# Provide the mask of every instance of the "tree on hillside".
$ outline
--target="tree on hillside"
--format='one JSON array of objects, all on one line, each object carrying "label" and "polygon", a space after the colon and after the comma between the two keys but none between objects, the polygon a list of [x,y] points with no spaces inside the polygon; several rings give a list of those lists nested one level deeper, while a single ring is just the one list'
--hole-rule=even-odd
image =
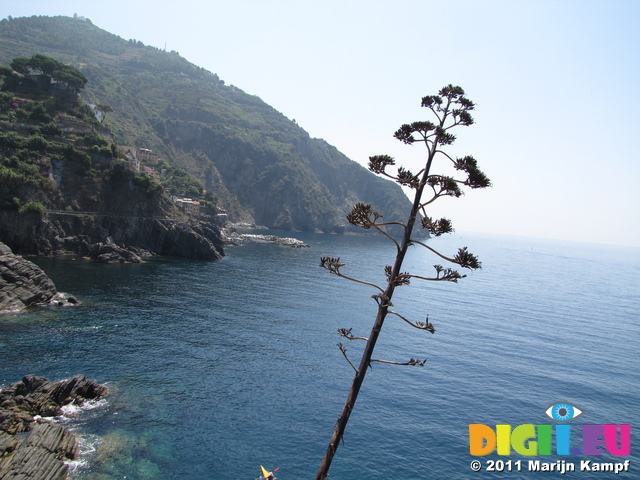
[{"label": "tree on hillside", "polygon": [[30,71],[29,66],[29,59],[22,57],[18,57],[13,59],[10,65],[13,70],[14,71],[23,75],[27,75]]},{"label": "tree on hillside", "polygon": [[28,75],[32,73],[44,76],[48,78],[49,85],[52,80],[66,85],[68,90],[78,92],[85,87],[88,80],[79,70],[74,67],[65,64],[47,56],[40,54],[35,54],[30,58],[18,57],[13,59],[10,65],[13,70],[21,75]]},{"label": "tree on hillside", "polygon": [[96,108],[102,114],[101,116],[100,123],[103,124],[106,118],[107,113],[113,112],[113,108],[110,105],[106,104],[98,104],[97,103]]},{"label": "tree on hillside", "polygon": [[[366,342],[359,365],[352,363],[343,344],[338,342],[338,347],[355,372],[351,388],[341,414],[336,423],[333,435],[315,479],[323,480],[327,477],[330,466],[344,432],[366,374],[373,362],[401,365],[423,366],[426,361],[413,358],[407,361],[393,361],[374,359],[372,355],[387,315],[391,315],[419,330],[435,333],[435,328],[428,318],[424,321],[415,321],[396,311],[391,299],[396,288],[408,284],[413,280],[456,282],[465,276],[455,269],[438,264],[434,265],[435,273],[431,276],[416,275],[400,270],[409,247],[415,245],[423,247],[444,261],[464,269],[477,269],[481,267],[480,261],[463,246],[456,254],[447,256],[412,236],[416,221],[420,219],[421,226],[435,237],[453,231],[451,221],[445,218],[433,219],[428,215],[427,207],[440,197],[461,197],[461,185],[474,189],[489,187],[491,183],[472,156],[454,158],[442,149],[453,144],[456,138],[450,131],[455,127],[472,125],[474,121],[470,113],[475,107],[474,103],[467,99],[462,88],[450,84],[440,90],[438,94],[422,98],[422,107],[429,109],[435,121],[420,121],[403,125],[395,133],[394,137],[406,144],[423,143],[426,148],[425,167],[415,174],[401,166],[397,168],[397,173],[388,173],[389,167],[395,166],[395,160],[387,155],[370,156],[369,168],[372,172],[385,176],[414,191],[414,199],[406,223],[384,222],[382,214],[374,210],[371,204],[357,203],[346,217],[351,224],[367,229],[375,229],[390,240],[397,250],[394,263],[385,267],[386,282],[380,286],[370,282],[352,278],[341,272],[345,264],[338,258],[322,257],[320,265],[334,275],[369,286],[377,290],[373,297],[377,304],[377,314],[369,337],[354,336],[351,329],[338,329],[339,334],[347,340]],[[431,172],[437,159],[450,162],[455,170],[461,174],[462,178]],[[392,225],[401,225],[404,234],[397,240],[385,230]]]},{"label": "tree on hillside", "polygon": [[33,70],[40,73],[51,77],[55,71],[59,69],[65,65],[50,57],[40,54],[35,54],[28,60],[27,65]]},{"label": "tree on hillside", "polygon": [[52,78],[57,81],[66,84],[68,89],[76,92],[77,93],[84,88],[88,80],[79,70],[69,65],[62,65],[61,67],[55,70],[52,74]]},{"label": "tree on hillside", "polygon": [[6,66],[2,65],[0,65],[0,77],[6,77],[10,76],[13,72],[14,71],[10,68]]}]

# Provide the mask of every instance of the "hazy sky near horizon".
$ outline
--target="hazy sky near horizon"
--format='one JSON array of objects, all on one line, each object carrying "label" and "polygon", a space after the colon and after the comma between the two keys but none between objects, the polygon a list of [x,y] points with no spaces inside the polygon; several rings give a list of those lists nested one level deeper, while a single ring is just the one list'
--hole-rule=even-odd
[{"label": "hazy sky near horizon", "polygon": [[189,61],[219,75],[225,81],[259,97],[305,129],[311,136],[323,138],[355,161],[366,165],[369,155],[389,154],[416,171],[425,151],[417,145],[407,147],[393,138],[393,133],[401,124],[429,118],[428,110],[420,108],[420,99],[450,83],[461,86],[476,104],[474,126],[457,128],[458,140],[449,151],[454,156],[474,155],[495,186],[466,194],[463,198],[437,201],[432,214],[450,218],[458,230],[587,241],[640,247],[639,129],[640,79],[640,0],[332,0],[136,1],[25,0],[0,4],[0,18],[42,15],[86,16],[95,25],[121,37],[178,52]]}]

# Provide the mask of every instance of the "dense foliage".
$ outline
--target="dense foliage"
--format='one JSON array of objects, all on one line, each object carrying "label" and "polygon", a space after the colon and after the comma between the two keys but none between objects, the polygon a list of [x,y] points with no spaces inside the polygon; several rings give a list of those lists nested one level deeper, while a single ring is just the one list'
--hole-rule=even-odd
[{"label": "dense foliage", "polygon": [[[31,58],[17,57],[11,63],[12,72],[5,71],[5,86],[9,86],[14,90],[25,83],[30,84],[45,79],[44,86],[51,86],[54,82],[63,86],[69,91],[79,92],[86,85],[87,79],[80,71],[73,67],[41,54],[35,54]],[[32,79],[34,75],[37,80]]]}]

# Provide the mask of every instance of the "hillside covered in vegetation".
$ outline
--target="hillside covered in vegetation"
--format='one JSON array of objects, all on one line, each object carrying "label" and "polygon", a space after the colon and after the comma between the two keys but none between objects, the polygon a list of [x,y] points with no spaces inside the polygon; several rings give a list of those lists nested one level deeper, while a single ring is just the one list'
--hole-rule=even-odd
[{"label": "hillside covered in vegetation", "polygon": [[199,182],[181,169],[167,165],[161,181],[146,173],[116,143],[113,133],[97,120],[98,112],[82,101],[79,95],[89,81],[78,69],[41,54],[28,57],[16,57],[6,66],[0,66],[0,239],[19,253],[36,254],[76,253],[105,261],[141,261],[140,255],[155,253],[209,259],[219,258],[222,254],[222,240],[216,226],[204,225],[179,208],[165,193],[169,187],[177,196],[193,190],[200,194]]},{"label": "hillside covered in vegetation", "polygon": [[[97,157],[116,153],[113,146],[130,146],[153,154],[149,160],[156,171],[173,171],[176,186],[183,182],[181,190],[190,196],[207,193],[209,201],[225,211],[231,221],[248,221],[274,228],[309,231],[343,232],[346,228],[345,216],[356,201],[371,203],[391,221],[409,205],[399,185],[377,177],[322,140],[313,138],[295,123],[258,98],[224,82],[217,75],[190,63],[175,52],[166,52],[134,40],[125,40],[98,28],[87,19],[63,17],[31,17],[0,20],[0,65],[9,66],[16,57],[30,58],[37,54],[43,54],[77,70],[88,80],[80,94],[83,103],[63,109],[53,124],[59,125],[90,116],[86,105],[91,105],[97,131],[108,126],[113,137],[102,141],[89,132],[78,133],[74,145],[89,149],[90,163],[85,154],[77,156],[76,169],[84,175],[84,188],[92,192],[91,175],[103,176]],[[40,138],[49,143],[57,131],[44,116],[38,125]],[[92,209],[90,194],[79,199],[77,208]],[[36,187],[44,192],[56,178],[42,179]],[[115,162],[106,170],[117,179],[119,162]],[[38,115],[24,106],[24,115]],[[146,193],[153,195],[153,184],[148,184]],[[50,167],[31,164],[30,169]],[[49,160],[55,164],[55,151]],[[58,204],[67,209],[64,199]]]},{"label": "hillside covered in vegetation", "polygon": [[[90,108],[79,99],[77,89],[57,81],[54,75],[44,73],[39,63],[56,62],[43,55],[36,55],[30,59],[18,57],[11,62],[11,67],[0,68],[0,177],[3,186],[0,190],[0,209],[7,211],[16,210],[22,212],[45,212],[49,210],[84,211],[134,214],[134,204],[142,208],[141,214],[152,215],[162,211],[156,186],[142,175],[136,175],[126,160],[119,158],[118,148],[111,140],[110,132],[100,126]],[[129,182],[143,188],[133,188],[125,205],[119,204],[123,199],[111,193],[119,190],[119,182]],[[136,203],[136,195],[146,199]]]}]

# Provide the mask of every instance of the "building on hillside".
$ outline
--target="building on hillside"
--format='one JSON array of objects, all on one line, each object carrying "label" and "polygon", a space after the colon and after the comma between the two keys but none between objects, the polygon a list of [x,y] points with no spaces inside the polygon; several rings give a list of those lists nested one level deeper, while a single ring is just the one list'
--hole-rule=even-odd
[{"label": "building on hillside", "polygon": [[155,154],[152,150],[144,148],[139,148],[137,151],[137,155],[141,162],[158,162],[159,158],[157,154]]},{"label": "building on hillside", "polygon": [[189,198],[184,198],[172,197],[176,205],[186,213],[193,216],[200,216],[200,202]]},{"label": "building on hillside", "polygon": [[123,152],[128,159],[135,170],[135,171],[139,172],[141,167],[140,162],[137,156],[137,151],[136,147],[132,146],[125,146],[121,145],[117,147]]},{"label": "building on hillside", "polygon": [[155,172],[153,168],[146,166],[142,166],[143,172],[148,175],[155,179],[156,181],[160,181],[160,175],[156,172]]}]

